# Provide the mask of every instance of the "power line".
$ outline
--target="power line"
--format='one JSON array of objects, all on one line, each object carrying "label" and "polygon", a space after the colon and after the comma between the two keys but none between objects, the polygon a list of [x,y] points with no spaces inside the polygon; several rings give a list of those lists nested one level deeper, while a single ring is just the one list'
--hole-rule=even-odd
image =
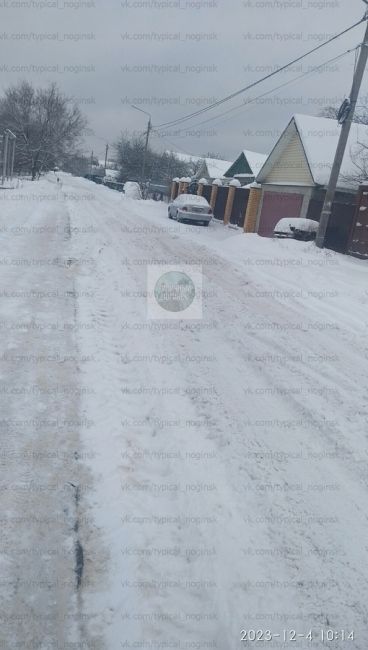
[{"label": "power line", "polygon": [[323,43],[320,44],[311,50],[298,57],[258,80],[230,94],[208,106],[180,118],[164,123],[158,125],[154,128],[159,129],[168,126],[172,126],[185,121],[202,114],[210,110],[227,102],[248,90],[256,86],[298,62],[352,30],[363,22],[367,20],[366,14],[362,19],[352,25]]},{"label": "power line", "polygon": [[[210,117],[202,121],[191,126],[192,130],[202,125],[219,119],[235,111],[243,108],[263,97],[270,94],[307,76],[315,74],[319,69],[336,61],[342,58],[353,51],[356,51],[360,46],[360,44],[353,48],[352,48],[339,55],[328,60],[314,67],[313,70],[309,70],[294,78],[261,94],[226,111],[218,115]],[[222,122],[227,120],[221,120]]]}]

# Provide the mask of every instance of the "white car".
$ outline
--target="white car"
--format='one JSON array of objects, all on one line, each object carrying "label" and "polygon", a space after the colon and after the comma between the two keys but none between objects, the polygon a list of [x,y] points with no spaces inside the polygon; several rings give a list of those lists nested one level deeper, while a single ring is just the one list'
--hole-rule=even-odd
[{"label": "white car", "polygon": [[168,206],[168,215],[170,219],[175,219],[180,222],[190,221],[201,223],[207,227],[212,218],[213,214],[212,210],[207,200],[202,196],[187,194],[181,194],[173,201]]},{"label": "white car", "polygon": [[292,238],[307,241],[315,239],[318,230],[319,224],[317,221],[305,218],[281,218],[274,228],[274,237],[281,238]]}]

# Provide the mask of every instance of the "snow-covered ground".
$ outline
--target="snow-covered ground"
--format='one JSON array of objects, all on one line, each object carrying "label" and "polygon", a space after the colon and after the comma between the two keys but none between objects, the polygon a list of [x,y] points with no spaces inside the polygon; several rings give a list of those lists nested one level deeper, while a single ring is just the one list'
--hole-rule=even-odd
[{"label": "snow-covered ground", "polygon": [[[367,263],[293,240],[270,240],[212,223],[206,228],[169,222],[163,203],[135,201],[100,185],[63,175],[60,189],[52,176],[0,195],[1,274],[1,383],[2,429],[1,648],[166,648],[236,650],[246,647],[366,649],[368,641],[367,451],[368,412],[366,383],[368,290]],[[147,318],[147,266],[202,266],[204,316],[198,320]],[[272,640],[241,642],[241,630],[270,630]],[[340,630],[340,640],[322,643],[321,630]],[[292,634],[307,635],[312,628],[314,643]],[[343,630],[355,639],[341,640]]]}]

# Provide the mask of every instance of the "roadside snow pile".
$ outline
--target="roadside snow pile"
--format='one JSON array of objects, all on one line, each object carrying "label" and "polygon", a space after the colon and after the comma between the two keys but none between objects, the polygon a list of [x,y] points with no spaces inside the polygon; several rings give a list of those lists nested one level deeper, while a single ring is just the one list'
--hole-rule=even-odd
[{"label": "roadside snow pile", "polygon": [[124,192],[125,196],[129,198],[138,200],[142,198],[141,191],[138,183],[137,182],[127,181],[124,185]]}]

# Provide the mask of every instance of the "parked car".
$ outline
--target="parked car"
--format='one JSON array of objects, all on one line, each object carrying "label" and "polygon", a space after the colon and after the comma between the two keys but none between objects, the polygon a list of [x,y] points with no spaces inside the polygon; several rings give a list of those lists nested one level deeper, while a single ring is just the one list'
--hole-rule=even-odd
[{"label": "parked car", "polygon": [[208,226],[213,214],[210,206],[207,200],[202,196],[186,194],[181,194],[173,201],[168,206],[168,215],[170,219],[175,219],[180,222],[192,222],[201,223],[206,226]]},{"label": "parked car", "polygon": [[293,238],[299,240],[306,241],[315,240],[318,229],[319,223],[313,220],[304,218],[281,218],[274,228],[274,237],[281,238]]}]

